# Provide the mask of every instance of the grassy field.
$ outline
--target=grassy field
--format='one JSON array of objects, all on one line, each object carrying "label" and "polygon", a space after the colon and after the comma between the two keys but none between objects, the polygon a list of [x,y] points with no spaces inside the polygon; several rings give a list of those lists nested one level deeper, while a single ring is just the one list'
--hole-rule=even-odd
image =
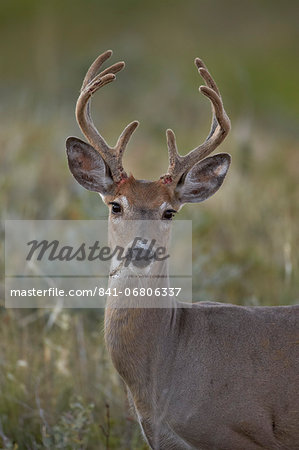
[{"label": "grassy field", "polygon": [[[127,67],[114,84],[98,94],[93,103],[94,119],[109,142],[113,143],[125,124],[136,118],[142,122],[128,149],[124,164],[139,178],[158,178],[168,165],[164,130],[171,126],[176,132],[182,154],[204,139],[209,128],[210,104],[197,91],[200,81],[192,62],[196,55],[203,58],[218,82],[228,112],[232,120],[232,133],[220,149],[231,153],[233,160],[228,177],[221,191],[205,204],[186,206],[178,218],[193,220],[193,298],[200,300],[215,300],[246,305],[276,305],[297,303],[299,299],[299,160],[298,137],[299,93],[298,88],[299,62],[296,58],[298,3],[294,1],[253,1],[246,5],[232,0],[144,2],[132,0],[110,2],[90,0],[39,2],[35,0],[2,1],[0,8],[0,46],[3,64],[0,76],[1,105],[0,109],[1,175],[0,203],[3,219],[103,219],[108,215],[98,196],[88,192],[75,183],[67,168],[64,145],[67,135],[80,135],[74,117],[74,106],[84,72],[97,54],[108,48],[115,49],[114,61],[125,58]],[[128,407],[123,385],[112,366],[103,343],[103,310],[16,310],[4,308],[4,281],[2,279],[0,311],[0,449],[145,449],[139,430]]]}]

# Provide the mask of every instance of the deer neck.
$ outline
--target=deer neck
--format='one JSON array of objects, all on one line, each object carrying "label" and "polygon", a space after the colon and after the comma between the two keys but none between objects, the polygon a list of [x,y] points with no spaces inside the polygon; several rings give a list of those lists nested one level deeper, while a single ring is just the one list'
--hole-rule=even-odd
[{"label": "deer neck", "polygon": [[[119,373],[130,386],[138,383],[145,371],[149,369],[161,346],[161,342],[165,341],[168,331],[172,329],[174,323],[175,305],[174,300],[168,296],[163,297],[154,295],[156,289],[161,292],[169,287],[168,265],[166,261],[161,267],[160,276],[155,276],[149,271],[143,276],[137,277],[133,265],[124,271],[113,269],[109,280],[110,293],[118,293],[118,296],[108,295],[105,313],[105,340],[113,362]],[[148,290],[149,295],[142,296],[140,289]],[[134,289],[139,295],[133,296]]]}]

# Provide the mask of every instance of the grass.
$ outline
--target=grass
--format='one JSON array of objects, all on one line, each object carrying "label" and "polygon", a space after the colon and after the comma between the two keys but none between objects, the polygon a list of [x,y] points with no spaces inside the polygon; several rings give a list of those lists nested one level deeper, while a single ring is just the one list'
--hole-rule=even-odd
[{"label": "grass", "polygon": [[63,312],[57,320],[53,328],[47,329],[47,323],[50,313],[41,313],[37,311],[26,311],[25,315],[18,311],[1,311],[1,326],[0,364],[1,368],[0,383],[1,392],[0,413],[1,422],[0,437],[3,448],[36,449],[48,448],[81,449],[105,448],[114,449],[136,449],[143,448],[139,430],[129,411],[123,387],[113,369],[104,349],[103,338],[100,325],[101,313],[96,314],[84,311],[77,311],[70,313]]},{"label": "grass", "polygon": [[[110,362],[104,346],[102,329],[103,311],[63,311],[55,318],[53,311],[35,310],[8,310],[1,308],[0,313],[0,443],[3,448],[33,449],[48,448],[83,449],[145,449],[138,426],[129,410],[123,386]],[[231,150],[233,163],[227,180],[218,195],[201,205],[185,206],[180,218],[193,219],[193,297],[199,300],[216,300],[247,305],[267,305],[290,304],[298,302],[299,269],[298,247],[299,233],[297,225],[299,218],[298,157],[293,140],[284,138],[271,139],[259,130],[255,131],[255,138],[245,143],[239,141],[236,127],[229,142],[223,146],[223,150]],[[59,115],[54,119],[43,121],[32,116],[30,121],[11,121],[9,117],[2,121],[2,146],[9,151],[2,153],[1,164],[7,174],[1,194],[1,204],[7,209],[6,217],[82,219],[106,217],[106,212],[97,195],[89,193],[78,187],[68,173],[63,150],[54,145],[71,125]],[[107,408],[109,408],[109,422],[107,422]]]}]

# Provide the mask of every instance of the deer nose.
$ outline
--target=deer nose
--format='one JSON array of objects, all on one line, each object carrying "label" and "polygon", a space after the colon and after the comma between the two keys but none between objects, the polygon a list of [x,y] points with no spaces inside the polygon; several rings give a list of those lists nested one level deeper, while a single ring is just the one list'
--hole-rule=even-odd
[{"label": "deer nose", "polygon": [[154,257],[153,252],[148,249],[150,248],[146,248],[138,246],[137,247],[131,248],[128,253],[128,257],[130,261],[135,267],[140,268],[144,268],[148,266],[152,263]]},{"label": "deer nose", "polygon": [[155,249],[152,241],[145,240],[143,241],[139,241],[135,243],[128,250],[127,255],[127,259],[129,263],[138,268],[144,268],[148,266],[153,262],[155,255]]}]

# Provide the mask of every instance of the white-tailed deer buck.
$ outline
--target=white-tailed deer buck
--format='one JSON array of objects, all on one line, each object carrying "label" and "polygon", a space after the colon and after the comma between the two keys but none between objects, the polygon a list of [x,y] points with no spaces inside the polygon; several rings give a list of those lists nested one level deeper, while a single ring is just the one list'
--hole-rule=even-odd
[{"label": "white-tailed deer buck", "polygon": [[[216,450],[299,449],[299,306],[273,307],[245,307],[209,302],[191,304],[179,302],[169,295],[165,296],[161,307],[161,298],[151,298],[151,309],[132,298],[124,304],[124,297],[108,297],[105,318],[106,343],[116,369],[126,384],[129,398],[133,405],[145,438],[151,449],[193,449]],[[183,204],[203,201],[215,193],[221,186],[230,164],[230,156],[224,153],[206,158],[226,137],[230,128],[230,122],[225,112],[218,88],[202,61],[196,57],[195,64],[206,84],[199,89],[211,101],[213,112],[212,129],[205,142],[184,156],[179,155],[173,131],[167,130],[169,161],[168,172],[157,181],[136,180],[132,175],[128,177],[122,166],[122,157],[127,144],[139,122],[133,122],[125,128],[114,147],[110,147],[96,129],[90,115],[90,98],[97,90],[115,79],[115,74],[125,67],[122,61],[100,72],[102,64],[113,54],[109,50],[97,58],[86,74],[76,108],[77,121],[89,144],[73,137],[67,139],[67,153],[70,170],[78,182],[87,189],[98,192],[109,207],[109,240],[114,244],[129,227],[126,221],[131,219],[157,221],[164,237],[169,235],[171,219]],[[124,288],[142,280],[143,287],[151,278],[151,264],[146,267],[147,275],[142,277],[143,265],[123,265],[113,262],[110,276],[110,287]],[[156,285],[168,287],[167,261],[160,268],[161,278],[157,277]]]}]

